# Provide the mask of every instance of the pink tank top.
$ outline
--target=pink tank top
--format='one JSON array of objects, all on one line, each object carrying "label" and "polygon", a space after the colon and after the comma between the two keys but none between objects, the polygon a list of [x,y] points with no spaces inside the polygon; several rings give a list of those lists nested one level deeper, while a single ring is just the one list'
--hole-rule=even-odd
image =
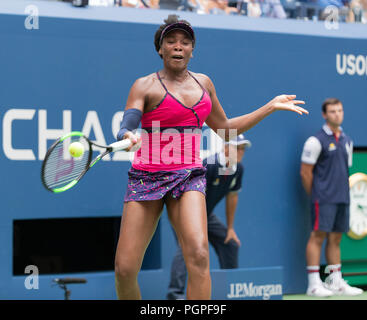
[{"label": "pink tank top", "polygon": [[202,159],[200,158],[201,130],[204,123],[211,111],[212,104],[209,94],[194,76],[189,71],[189,75],[198,83],[202,90],[202,95],[198,102],[191,107],[186,106],[182,103],[169,92],[157,71],[157,76],[159,80],[166,92],[161,102],[151,111],[144,113],[141,120],[141,129],[142,147],[135,153],[132,166],[136,169],[152,172],[163,171],[170,171],[198,167],[202,167]]}]

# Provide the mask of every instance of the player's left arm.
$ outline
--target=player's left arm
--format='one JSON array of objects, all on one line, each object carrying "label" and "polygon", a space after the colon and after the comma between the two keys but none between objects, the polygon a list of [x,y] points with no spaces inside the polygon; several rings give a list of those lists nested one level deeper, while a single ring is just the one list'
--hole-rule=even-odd
[{"label": "player's left arm", "polygon": [[197,75],[210,95],[212,103],[212,109],[210,114],[206,120],[207,125],[218,134],[218,129],[224,129],[225,137],[221,136],[227,141],[231,138],[229,130],[233,129],[237,130],[236,135],[240,134],[250,129],[266,117],[276,111],[281,110],[292,111],[301,115],[305,113],[308,114],[308,111],[297,105],[306,103],[301,100],[295,100],[296,96],[294,95],[279,95],[261,107],[250,113],[228,119],[221,105],[217,96],[215,87],[210,78],[202,74]]}]

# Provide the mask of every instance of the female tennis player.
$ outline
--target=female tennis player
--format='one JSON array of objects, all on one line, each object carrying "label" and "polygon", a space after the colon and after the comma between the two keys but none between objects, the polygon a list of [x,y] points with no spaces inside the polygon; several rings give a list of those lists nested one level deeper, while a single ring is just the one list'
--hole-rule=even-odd
[{"label": "female tennis player", "polygon": [[[211,281],[209,269],[209,256],[205,198],[205,169],[200,158],[200,132],[188,129],[200,129],[205,122],[214,132],[224,128],[228,141],[230,129],[235,129],[237,135],[250,129],[267,116],[278,110],[287,110],[302,114],[309,112],[299,106],[305,101],[295,100],[296,95],[279,95],[265,105],[251,113],[228,119],[217,97],[215,88],[208,76],[188,71],[188,64],[191,58],[195,44],[195,34],[190,24],[174,15],[170,15],[156,32],[154,41],[156,49],[163,61],[163,69],[157,72],[136,80],[130,90],[118,139],[129,138],[133,141],[132,148],[141,142],[141,149],[136,152],[129,174],[118,244],[115,259],[116,289],[119,299],[142,299],[137,279],[146,249],[154,233],[164,205],[166,204],[169,218],[181,246],[188,272],[187,299],[211,299]],[[133,132],[141,123],[143,133],[140,139]],[[173,132],[165,133],[167,128]]]}]

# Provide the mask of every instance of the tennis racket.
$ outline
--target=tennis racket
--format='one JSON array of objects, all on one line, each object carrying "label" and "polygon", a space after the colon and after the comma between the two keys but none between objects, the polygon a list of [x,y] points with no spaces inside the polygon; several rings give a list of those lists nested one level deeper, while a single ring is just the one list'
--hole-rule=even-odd
[{"label": "tennis racket", "polygon": [[[101,146],[91,141],[81,132],[73,131],[57,139],[48,150],[42,163],[41,176],[42,182],[45,188],[50,191],[56,193],[60,193],[68,190],[77,184],[80,179],[85,175],[88,170],[104,157],[112,152],[123,150],[127,148],[131,145],[131,141],[128,138],[111,144],[107,146]],[[75,142],[78,142],[82,144],[84,151],[79,157],[74,157],[70,154],[69,149],[70,145]],[[92,146],[96,146],[103,149],[102,150],[99,155],[92,160],[93,151]]]}]

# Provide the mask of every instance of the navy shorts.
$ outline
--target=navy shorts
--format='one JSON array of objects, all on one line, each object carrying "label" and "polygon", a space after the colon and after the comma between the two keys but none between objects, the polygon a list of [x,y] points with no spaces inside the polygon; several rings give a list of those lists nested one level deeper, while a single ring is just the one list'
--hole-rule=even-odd
[{"label": "navy shorts", "polygon": [[314,231],[335,232],[339,232],[343,233],[349,231],[349,204],[320,204],[319,202],[311,203],[312,223],[312,227]]}]

